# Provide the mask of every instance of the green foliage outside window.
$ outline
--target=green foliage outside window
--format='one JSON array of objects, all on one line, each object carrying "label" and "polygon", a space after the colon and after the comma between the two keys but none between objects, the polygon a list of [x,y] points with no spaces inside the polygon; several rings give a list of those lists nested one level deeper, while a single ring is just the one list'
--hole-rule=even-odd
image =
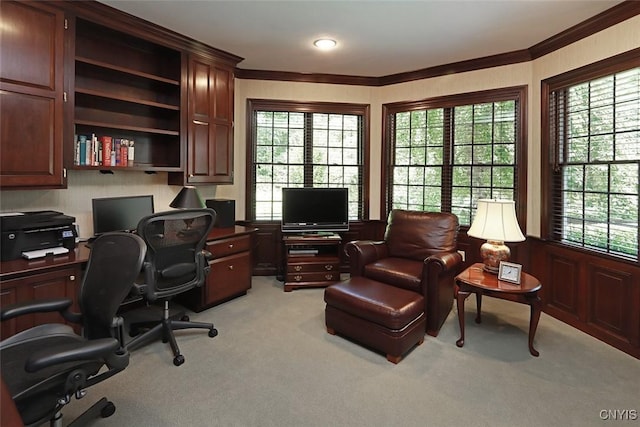
[{"label": "green foliage outside window", "polygon": [[255,111],[254,143],[254,199],[256,220],[279,220],[282,215],[282,188],[310,186],[317,187],[345,187],[349,189],[349,219],[359,219],[362,211],[362,179],[363,157],[362,138],[363,120],[361,115],[354,114],[307,113],[291,111]]},{"label": "green foliage outside window", "polygon": [[553,213],[561,230],[561,241],[636,259],[638,259],[639,195],[640,165],[640,67],[578,84],[556,91],[556,96],[561,99],[566,95],[566,106],[560,103],[552,105],[566,120],[566,130],[559,128],[558,162],[561,173],[559,197],[562,202],[562,210]]},{"label": "green foliage outside window", "polygon": [[[391,189],[391,208],[430,211],[451,211],[457,215],[463,226],[471,223],[473,209],[479,198],[499,198],[514,199],[516,186],[517,104],[515,99],[442,108],[437,108],[398,112],[394,114]],[[445,164],[447,151],[451,153],[450,164]]]}]

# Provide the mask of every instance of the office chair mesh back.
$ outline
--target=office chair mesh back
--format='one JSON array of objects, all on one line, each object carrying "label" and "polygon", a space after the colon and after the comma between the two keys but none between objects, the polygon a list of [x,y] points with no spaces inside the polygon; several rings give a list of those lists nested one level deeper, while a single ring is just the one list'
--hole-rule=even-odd
[{"label": "office chair mesh back", "polygon": [[161,212],[142,219],[138,226],[138,233],[145,241],[147,245],[147,256],[145,264],[145,284],[147,288],[145,292],[146,298],[150,301],[175,295],[203,284],[208,270],[208,262],[203,253],[205,242],[215,220],[215,212],[209,209],[190,209],[191,210]]},{"label": "office chair mesh back", "polygon": [[69,381],[70,375],[85,387],[89,387],[121,371],[128,365],[128,353],[118,350],[116,354],[110,354],[108,363],[99,355],[87,356],[81,360],[60,363],[33,372],[29,371],[29,359],[39,353],[49,351],[56,355],[74,356],[74,347],[88,341],[95,341],[99,338],[118,338],[118,331],[112,329],[118,307],[131,289],[135,279],[141,270],[146,248],[144,241],[138,236],[127,233],[105,233],[94,241],[79,295],[80,314],[84,336],[77,335],[70,326],[62,323],[41,324],[0,341],[0,359],[2,367],[2,375],[25,425],[46,421],[61,408],[61,399],[68,395],[75,393],[77,384]]},{"label": "office chair mesh back", "polygon": [[83,314],[84,334],[85,338],[90,339],[104,338],[113,336],[113,327],[112,323],[120,305],[130,292],[137,276],[140,274],[146,248],[144,241],[138,236],[126,233],[106,233],[94,241],[79,296],[80,309]]}]

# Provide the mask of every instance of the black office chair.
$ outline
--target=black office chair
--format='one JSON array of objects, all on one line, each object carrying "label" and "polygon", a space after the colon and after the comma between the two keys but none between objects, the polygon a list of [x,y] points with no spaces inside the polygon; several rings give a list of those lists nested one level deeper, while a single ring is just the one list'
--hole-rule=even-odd
[{"label": "black office chair", "polygon": [[[185,360],[178,347],[173,331],[191,328],[208,329],[210,338],[217,336],[218,332],[212,323],[192,322],[182,314],[170,314],[169,301],[173,296],[203,285],[210,270],[208,262],[210,255],[204,248],[207,237],[215,221],[215,212],[210,209],[184,209],[157,213],[141,219],[136,232],[145,240],[148,249],[144,266],[144,283],[134,284],[134,291],[145,298],[150,307],[131,311],[125,315],[132,335],[136,336],[126,345],[128,350],[133,350],[150,342],[161,339],[165,342],[169,342],[174,356],[173,363],[177,366],[181,365]],[[162,305],[150,328],[137,336],[138,332],[149,327],[149,314],[153,312],[152,304],[160,301]]]},{"label": "black office chair", "polygon": [[[119,233],[105,233],[93,242],[86,270],[82,281],[78,300],[80,313],[72,312],[72,300],[67,298],[37,301],[8,305],[2,308],[0,317],[3,321],[22,315],[46,312],[59,312],[65,320],[82,326],[82,336],[75,333],[72,327],[66,324],[43,324],[18,333],[0,342],[0,359],[3,379],[25,425],[39,425],[49,420],[52,426],[62,426],[62,408],[71,401],[71,397],[82,398],[86,389],[125,369],[129,362],[129,355],[122,344],[123,332],[123,319],[116,316],[118,308],[129,292],[135,279],[140,274],[146,250],[145,242],[135,234]],[[72,425],[80,425],[99,415],[104,418],[114,414],[115,406],[104,397],[78,418]]]}]

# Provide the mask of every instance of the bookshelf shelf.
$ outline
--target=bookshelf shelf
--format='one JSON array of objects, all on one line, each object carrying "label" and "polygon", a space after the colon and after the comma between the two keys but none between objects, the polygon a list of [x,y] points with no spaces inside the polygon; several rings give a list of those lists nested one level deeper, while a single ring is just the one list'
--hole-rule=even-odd
[{"label": "bookshelf shelf", "polygon": [[97,130],[102,130],[102,133],[107,133],[111,130],[122,130],[135,132],[139,132],[163,135],[168,135],[175,136],[179,135],[179,131],[173,131],[164,129],[150,128],[135,126],[130,126],[111,123],[102,122],[94,121],[76,120],[76,125],[83,125],[94,128],[100,128]]},{"label": "bookshelf shelf", "polygon": [[84,95],[91,96],[119,101],[148,106],[152,107],[163,108],[168,110],[179,111],[180,109],[179,105],[175,105],[165,104],[157,102],[152,101],[148,101],[136,98],[124,96],[118,96],[111,92],[105,92],[97,90],[79,88],[76,86],[75,94],[80,94]]},{"label": "bookshelf shelf", "polygon": [[121,66],[80,56],[76,56],[76,64],[83,66],[80,64],[92,65],[101,68],[124,74],[131,76],[135,76],[149,80],[154,80],[160,82],[177,86],[180,86],[180,81],[155,75]]},{"label": "bookshelf shelf", "polygon": [[134,141],[135,157],[133,166],[87,165],[74,161],[73,169],[86,170],[134,170],[179,172],[183,170],[182,110],[181,103],[183,90],[181,86],[182,52],[78,18],[76,22],[74,109],[74,133],[78,135],[102,137],[107,136]]}]

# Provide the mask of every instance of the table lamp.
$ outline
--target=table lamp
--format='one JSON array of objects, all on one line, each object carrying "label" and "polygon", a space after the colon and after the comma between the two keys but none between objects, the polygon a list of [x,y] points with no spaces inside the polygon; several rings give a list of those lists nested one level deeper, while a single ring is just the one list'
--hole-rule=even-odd
[{"label": "table lamp", "polygon": [[484,266],[484,270],[493,274],[497,274],[499,270],[500,261],[508,261],[510,256],[510,250],[503,242],[517,242],[524,241],[525,237],[522,233],[517,220],[515,210],[515,202],[510,200],[480,199],[478,203],[475,217],[472,224],[467,233],[469,236],[488,240],[481,247],[480,251]]},{"label": "table lamp", "polygon": [[[197,190],[194,186],[184,186],[170,204],[169,206],[173,208],[184,209],[198,209],[206,207]],[[193,218],[184,220],[187,229],[180,231],[180,236],[187,236],[192,230]]]},{"label": "table lamp", "polygon": [[184,186],[170,204],[169,206],[173,208],[185,209],[204,208],[205,205],[200,196],[197,190],[194,186]]}]

